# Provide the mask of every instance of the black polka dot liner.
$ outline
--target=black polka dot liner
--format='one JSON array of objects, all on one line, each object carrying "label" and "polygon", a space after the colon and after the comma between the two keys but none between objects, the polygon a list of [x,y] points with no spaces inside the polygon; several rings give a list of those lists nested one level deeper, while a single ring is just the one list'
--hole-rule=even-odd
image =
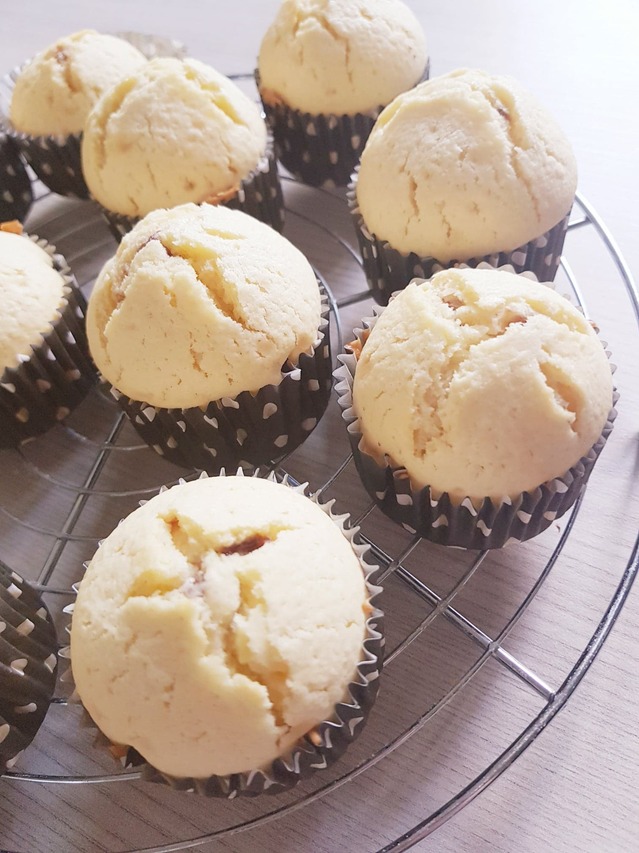
[{"label": "black polka dot liner", "polygon": [[57,644],[56,633],[49,613],[41,598],[27,582],[0,561],[0,774],[13,767],[23,750],[31,743],[42,723],[49,707],[56,682],[57,662]]},{"label": "black polka dot liner", "polygon": [[[284,226],[284,206],[282,189],[276,160],[273,151],[273,140],[269,133],[265,154],[255,170],[246,178],[242,180],[239,189],[232,197],[220,202],[224,206],[241,211],[269,225],[281,233]],[[113,212],[99,205],[101,211],[113,235],[118,242],[140,221],[140,217],[131,217]],[[215,204],[215,199],[203,199]]]},{"label": "black polka dot liner", "polygon": [[[239,796],[254,797],[263,794],[278,794],[290,789],[304,779],[333,764],[362,731],[378,694],[385,646],[383,613],[373,602],[383,589],[375,584],[375,578],[379,571],[378,567],[367,562],[366,556],[370,546],[359,541],[358,528],[347,528],[347,515],[334,515],[331,509],[332,503],[322,504],[315,497],[311,497],[337,524],[351,543],[364,571],[369,605],[361,656],[352,679],[347,687],[344,700],[336,704],[331,718],[321,722],[298,741],[287,754],[276,759],[268,766],[247,772],[204,778],[176,777],[159,771],[147,763],[137,751],[130,747],[115,747],[99,732],[97,740],[117,756],[124,767],[139,767],[146,781],[167,785],[176,790],[196,793],[208,797],[233,799]],[[288,480],[270,473],[267,477],[284,483]],[[304,494],[305,486],[291,486]],[[262,476],[264,472],[256,472],[253,476]]]},{"label": "black polka dot liner", "polygon": [[30,352],[22,355],[17,366],[5,369],[0,375],[0,447],[16,447],[22,442],[45,432],[68,415],[84,398],[89,390],[97,381],[97,375],[89,354],[85,328],[86,303],[64,259],[56,253],[54,247],[32,235],[31,239],[52,256],[54,267],[65,278],[64,299],[50,328],[32,348]]},{"label": "black polka dot liner", "polygon": [[[261,93],[263,106],[268,124],[273,134],[277,158],[294,177],[311,186],[326,187],[344,186],[349,183],[353,170],[358,163],[374,124],[384,107],[380,106],[368,111],[351,115],[315,114],[294,109],[281,102],[271,102],[265,93]],[[423,82],[429,78],[429,61],[419,82]],[[260,87],[259,72],[255,72],[258,91]]]},{"label": "black polka dot liner", "polygon": [[18,144],[23,155],[42,183],[55,193],[86,200],[90,195],[83,176],[81,165],[81,134],[71,134],[67,136],[31,136],[12,130],[12,135]]},{"label": "black polka dot liner", "polygon": [[329,314],[326,298],[323,296],[323,307],[318,339],[312,353],[301,353],[297,365],[284,365],[280,384],[263,386],[257,393],[244,392],[234,397],[213,401],[204,408],[196,407],[180,409],[158,408],[141,401],[135,401],[112,388],[111,392],[142,439],[160,455],[181,466],[203,470],[215,474],[223,470],[275,465],[305,441],[319,421],[327,407],[332,387],[332,361],[330,345]]},{"label": "black polka dot liner", "polygon": [[31,183],[15,142],[0,129],[0,222],[15,219],[23,221],[30,209],[33,199]]},{"label": "black polka dot liner", "polygon": [[428,278],[443,269],[462,265],[474,268],[485,262],[494,268],[510,264],[516,273],[533,272],[540,282],[553,282],[559,266],[570,215],[570,210],[561,221],[543,235],[511,251],[494,253],[484,256],[472,258],[463,258],[443,263],[432,257],[421,257],[414,253],[403,253],[393,248],[387,241],[378,239],[367,229],[357,203],[356,192],[358,170],[355,170],[347,192],[347,199],[354,223],[368,285],[372,296],[378,304],[386,305],[392,293],[406,287],[413,278]]},{"label": "black polka dot liner", "polygon": [[[513,498],[506,497],[499,503],[488,498],[453,501],[447,493],[436,494],[428,487],[413,487],[406,469],[385,456],[385,464],[381,464],[366,451],[358,417],[353,410],[352,391],[357,359],[354,353],[338,355],[341,365],[335,372],[335,388],[347,431],[355,464],[362,483],[381,511],[412,534],[417,534],[439,544],[479,550],[501,548],[512,543],[525,541],[541,533],[571,508],[585,487],[595,464],[613,428],[619,394],[614,390],[609,415],[600,436],[588,453],[563,474]],[[364,328],[355,330],[355,336],[362,346],[375,323],[376,316],[363,321]]]}]

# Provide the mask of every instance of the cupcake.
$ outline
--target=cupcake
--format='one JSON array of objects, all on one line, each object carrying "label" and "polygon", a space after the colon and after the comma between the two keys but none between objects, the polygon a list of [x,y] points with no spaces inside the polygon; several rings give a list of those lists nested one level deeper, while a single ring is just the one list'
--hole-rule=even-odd
[{"label": "cupcake", "polygon": [[0,447],[11,447],[40,434],[65,417],[84,397],[96,378],[88,351],[84,327],[85,300],[76,285],[64,260],[44,241],[18,233],[22,229],[17,225],[16,232],[0,229],[0,298],[3,310],[0,314]]},{"label": "cupcake", "polygon": [[13,140],[0,129],[0,222],[11,220],[24,220],[31,206],[33,199],[31,183],[16,145]]},{"label": "cupcake", "polygon": [[405,287],[414,276],[426,278],[441,269],[462,263],[474,267],[483,261],[493,266],[511,264],[517,272],[532,271],[540,281],[553,281],[558,266],[576,187],[576,166],[571,146],[554,120],[517,81],[477,71],[461,70],[433,79],[396,98],[380,116],[370,136],[348,195],[369,285],[375,300],[385,305],[393,291]]},{"label": "cupcake", "polygon": [[140,435],[159,453],[177,464],[216,473],[223,468],[277,463],[308,436],[327,407],[331,384],[331,363],[327,314],[314,272],[306,259],[291,243],[268,226],[239,211],[206,204],[189,204],[150,213],[124,238],[116,254],[102,269],[89,302],[87,321],[89,344],[95,363]]},{"label": "cupcake", "polygon": [[42,723],[49,707],[56,682],[57,660],[57,643],[55,630],[50,616],[42,600],[32,587],[16,573],[0,562],[0,775],[15,764],[21,752],[31,743]]},{"label": "cupcake", "polygon": [[214,797],[280,791],[337,757],[359,731],[375,698],[381,664],[381,614],[369,603],[376,590],[365,581],[371,568],[362,562],[362,551],[338,518],[297,490],[271,480],[239,477],[202,478],[167,489],[127,517],[101,544],[80,585],[71,628],[72,671],[79,697],[98,728],[132,761],[135,750],[147,764],[146,777]]},{"label": "cupcake", "polygon": [[87,198],[87,190],[82,173],[80,157],[80,142],[85,120],[101,94],[144,64],[146,60],[142,53],[123,39],[89,30],[84,30],[60,39],[33,58],[16,75],[9,108],[9,131],[19,145],[26,158],[42,182],[52,190],[61,194]]},{"label": "cupcake", "polygon": [[368,491],[385,513],[412,531],[436,542],[470,548],[495,548],[536,535],[567,511],[578,497],[611,430],[614,416],[611,370],[605,352],[591,324],[567,300],[548,287],[508,271],[487,269],[448,269],[437,274],[429,281],[416,280],[397,294],[352,347],[353,354],[342,358],[338,391],[358,471]]},{"label": "cupcake", "polygon": [[257,75],[258,86],[269,124],[273,132],[278,158],[293,175],[314,186],[346,185],[377,117],[384,106],[428,76],[428,56],[423,32],[413,13],[400,0],[330,0],[326,3],[315,0],[284,0],[260,47]]},{"label": "cupcake", "polygon": [[283,222],[281,189],[264,122],[256,105],[229,80],[209,66],[192,59],[181,61],[170,58],[152,60],[103,96],[89,114],[82,143],[82,166],[91,194],[101,206],[116,238],[130,230],[137,220],[153,210],[189,202],[219,204],[241,209],[280,230]]}]

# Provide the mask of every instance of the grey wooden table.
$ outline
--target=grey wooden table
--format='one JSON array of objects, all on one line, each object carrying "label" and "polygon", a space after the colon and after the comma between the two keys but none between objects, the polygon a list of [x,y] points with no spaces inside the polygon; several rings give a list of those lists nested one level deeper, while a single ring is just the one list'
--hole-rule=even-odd
[{"label": "grey wooden table", "polygon": [[[484,557],[410,541],[370,507],[351,464],[330,483],[348,448],[335,404],[306,446],[287,463],[292,475],[335,497],[390,559],[403,558],[388,578],[384,595],[390,655],[380,698],[366,731],[335,769],[285,797],[244,802],[203,801],[133,780],[70,784],[70,780],[117,773],[74,707],[61,702],[52,708],[43,731],[16,769],[21,776],[0,780],[0,847],[22,852],[178,849],[189,840],[217,833],[201,850],[375,851],[429,818],[481,775],[548,708],[595,632],[630,559],[639,527],[639,488],[636,475],[639,386],[636,377],[639,334],[630,299],[604,240],[580,207],[566,244],[568,271],[561,274],[560,289],[570,291],[570,273],[612,351],[621,398],[619,417],[578,512],[532,542]],[[558,117],[574,144],[580,171],[580,191],[613,234],[631,269],[639,269],[636,155],[639,11],[633,0],[521,4],[498,0],[448,3],[410,2],[427,32],[435,75],[465,65],[514,75],[535,92]],[[628,851],[636,849],[639,830],[637,699],[639,692],[637,592],[631,593],[601,653],[564,709],[502,776],[418,845],[439,851]],[[0,558],[33,578],[49,581],[48,599],[63,630],[69,588],[100,538],[142,497],[182,473],[143,448],[106,399],[95,394],[69,422],[23,452],[0,452]],[[179,38],[193,55],[228,73],[251,72],[261,36],[278,3],[241,0],[234,4],[183,2],[177,7],[119,1],[89,6],[76,0],[16,4],[0,0],[0,55],[7,70],[60,35],[88,26],[107,31],[134,30]],[[344,335],[370,310],[370,300],[352,301],[365,287],[342,194],[316,192],[286,181],[287,235],[307,253],[334,293]],[[59,244],[87,291],[98,268],[116,247],[92,205],[48,197],[37,202],[28,227]]]}]

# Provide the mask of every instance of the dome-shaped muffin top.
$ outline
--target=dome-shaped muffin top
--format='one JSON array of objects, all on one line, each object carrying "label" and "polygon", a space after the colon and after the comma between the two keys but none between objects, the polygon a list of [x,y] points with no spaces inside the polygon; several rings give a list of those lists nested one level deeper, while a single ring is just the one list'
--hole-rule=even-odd
[{"label": "dome-shaped muffin top", "polygon": [[104,265],[88,304],[87,329],[90,349],[99,371],[120,391],[134,399],[167,408],[188,408],[281,382],[283,365],[289,360],[295,363],[301,353],[311,349],[318,336],[322,301],[313,269],[300,251],[270,227],[241,212],[218,206],[190,204],[150,213],[125,236],[114,258]]},{"label": "dome-shaped muffin top", "polygon": [[236,192],[240,184],[257,166],[266,151],[266,127],[257,106],[229,79],[204,63],[191,59],[158,58],[152,60],[107,92],[97,103],[87,119],[82,144],[82,166],[86,182],[94,198],[108,210],[128,216],[138,217],[158,208],[185,203],[224,200]]},{"label": "dome-shaped muffin top", "polygon": [[28,356],[33,346],[38,345],[51,327],[64,300],[65,279],[54,267],[52,256],[26,236],[0,230],[0,347],[0,375],[5,368],[18,366],[21,356]]},{"label": "dome-shaped muffin top", "polygon": [[516,80],[471,70],[459,70],[447,75],[436,77],[397,97],[379,116],[362,155],[356,191],[358,208],[369,231],[401,252],[436,258],[443,263],[488,255],[500,251],[510,251],[538,237],[560,222],[570,209],[576,189],[576,165],[571,146],[553,118]]},{"label": "dome-shaped muffin top", "polygon": [[387,104],[398,94],[415,85],[423,74],[428,58],[423,30],[413,13],[399,0],[284,0],[262,41],[258,62],[261,92],[264,100],[279,100],[293,108],[312,113],[337,114],[356,114]]},{"label": "dome-shaped muffin top", "polygon": [[353,405],[363,437],[362,450],[380,458],[386,453],[394,464],[405,467],[415,488],[429,486],[434,493],[449,493],[454,500],[514,497],[564,473],[589,451],[600,435],[612,405],[612,373],[602,345],[590,323],[567,300],[548,287],[502,270],[448,269],[425,281],[416,280],[394,297],[378,319],[361,352],[354,378]]},{"label": "dome-shaped muffin top", "polygon": [[71,635],[72,670],[80,698],[99,728],[115,743],[134,746],[156,769],[178,776],[198,778],[260,769],[286,751],[301,736],[332,714],[334,705],[344,699],[363,651],[368,601],[362,565],[341,529],[316,503],[284,485],[256,478],[217,477],[181,484],[161,493],[129,516],[106,538],[91,562],[82,581],[74,611]]},{"label": "dome-shaped muffin top", "polygon": [[16,130],[32,135],[67,135],[81,132],[89,112],[102,94],[120,80],[145,64],[147,60],[140,51],[123,39],[89,30],[83,30],[60,39],[33,58],[17,78],[13,92],[10,109],[11,123]]}]

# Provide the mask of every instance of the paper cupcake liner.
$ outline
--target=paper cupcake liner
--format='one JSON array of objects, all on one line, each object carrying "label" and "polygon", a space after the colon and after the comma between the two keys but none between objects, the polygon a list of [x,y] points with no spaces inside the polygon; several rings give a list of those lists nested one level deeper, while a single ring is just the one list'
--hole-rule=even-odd
[{"label": "paper cupcake liner", "polygon": [[[513,498],[506,497],[500,503],[487,498],[478,501],[467,497],[460,502],[454,500],[446,493],[434,493],[429,487],[413,488],[406,468],[395,464],[387,455],[383,465],[366,451],[358,417],[353,410],[352,391],[357,359],[355,354],[346,353],[338,356],[341,366],[333,373],[337,381],[335,387],[357,470],[364,487],[383,513],[409,531],[439,544],[479,550],[500,548],[512,543],[525,541],[542,532],[571,508],[585,487],[591,472],[612,430],[617,413],[615,408],[619,395],[614,388],[611,408],[601,434],[591,449],[574,465],[561,475]],[[377,316],[362,321],[364,328],[355,330],[356,336],[362,346],[376,322]]]},{"label": "paper cupcake liner", "polygon": [[[355,673],[346,690],[344,700],[336,704],[331,718],[321,722],[295,743],[288,753],[276,759],[268,766],[245,772],[205,778],[177,777],[159,771],[147,763],[135,749],[125,746],[118,756],[124,767],[141,767],[143,780],[164,784],[176,790],[194,792],[207,797],[235,798],[239,796],[252,797],[262,794],[277,794],[290,789],[303,779],[335,762],[363,729],[378,693],[385,643],[383,629],[384,615],[372,602],[382,590],[374,582],[380,568],[367,562],[366,555],[370,546],[359,541],[358,528],[347,528],[348,515],[335,515],[332,511],[334,500],[322,505],[315,495],[310,498],[317,503],[342,531],[351,544],[364,572],[370,612],[366,620],[361,659],[357,665]],[[286,475],[279,477],[271,472],[266,475],[268,479],[285,483],[305,495],[307,486],[292,485]],[[114,753],[118,751],[99,730],[97,740]],[[262,472],[257,471],[252,476],[265,476]],[[236,475],[243,476],[243,471],[239,468]]]},{"label": "paper cupcake liner", "polygon": [[[14,69],[3,78],[0,87],[0,113],[4,113],[0,118],[7,132],[15,141],[27,161],[44,185],[54,192],[62,195],[85,199],[89,199],[89,191],[83,176],[81,161],[81,132],[65,135],[32,135],[21,132],[12,127],[9,119],[10,111],[9,107],[15,81],[28,62]],[[120,37],[130,42],[148,58],[159,56],[183,56],[185,52],[183,45],[170,39],[135,33],[120,33]]]},{"label": "paper cupcake liner", "polygon": [[[364,149],[366,142],[379,115],[384,110],[384,105],[353,115],[315,114],[295,109],[283,103],[271,103],[262,96],[262,102],[268,124],[273,134],[277,158],[293,176],[307,184],[326,188],[347,185]],[[429,79],[430,59],[422,76],[416,85]],[[259,92],[260,88],[259,74],[256,70],[255,77]]]},{"label": "paper cupcake liner", "polygon": [[96,381],[96,372],[89,355],[84,322],[86,303],[62,256],[55,254],[55,248],[32,235],[31,239],[52,256],[55,268],[65,279],[64,302],[50,328],[17,366],[5,369],[0,376],[0,447],[14,447],[23,441],[43,433],[65,417],[79,404]]},{"label": "paper cupcake liner", "polygon": [[31,136],[11,130],[11,135],[18,145],[23,155],[42,183],[52,191],[61,195],[83,199],[88,199],[89,193],[83,176],[81,164],[81,145],[82,133],[72,134],[64,137],[48,136]]},{"label": "paper cupcake liner", "polygon": [[[282,189],[276,161],[273,150],[273,141],[269,132],[265,154],[254,171],[246,178],[242,180],[237,193],[232,197],[219,203],[227,207],[240,210],[269,225],[281,233],[284,226],[284,205]],[[113,212],[99,205],[102,214],[115,238],[119,242],[139,222],[141,217],[133,217]]]},{"label": "paper cupcake liner", "polygon": [[165,409],[134,400],[112,388],[111,392],[142,439],[158,453],[170,461],[182,466],[217,473],[222,469],[234,469],[239,465],[248,469],[263,465],[275,465],[296,448],[310,435],[327,407],[332,385],[332,360],[330,346],[329,313],[327,301],[323,296],[323,307],[318,340],[311,354],[302,353],[296,366],[285,365],[280,384],[265,386],[256,393],[244,392],[234,397],[213,401],[205,408]]},{"label": "paper cupcake liner", "polygon": [[15,219],[23,221],[30,209],[33,199],[31,184],[17,146],[11,138],[7,136],[5,132],[0,129],[0,222]]},{"label": "paper cupcake liner", "polygon": [[403,253],[393,248],[387,241],[378,239],[366,227],[356,199],[357,172],[356,168],[347,192],[347,199],[354,223],[363,263],[363,267],[371,294],[378,304],[386,305],[392,293],[406,287],[414,277],[429,278],[442,269],[461,266],[475,267],[484,262],[494,267],[510,264],[516,273],[533,272],[540,282],[550,282],[554,280],[559,266],[571,210],[554,226],[544,234],[515,249],[471,258],[462,258],[443,263],[432,257],[421,257],[414,253]]},{"label": "paper cupcake liner", "polygon": [[16,573],[0,562],[0,775],[15,764],[21,752],[31,743],[42,723],[48,710],[56,682],[57,664],[57,640],[53,623],[45,605],[33,588]]}]

